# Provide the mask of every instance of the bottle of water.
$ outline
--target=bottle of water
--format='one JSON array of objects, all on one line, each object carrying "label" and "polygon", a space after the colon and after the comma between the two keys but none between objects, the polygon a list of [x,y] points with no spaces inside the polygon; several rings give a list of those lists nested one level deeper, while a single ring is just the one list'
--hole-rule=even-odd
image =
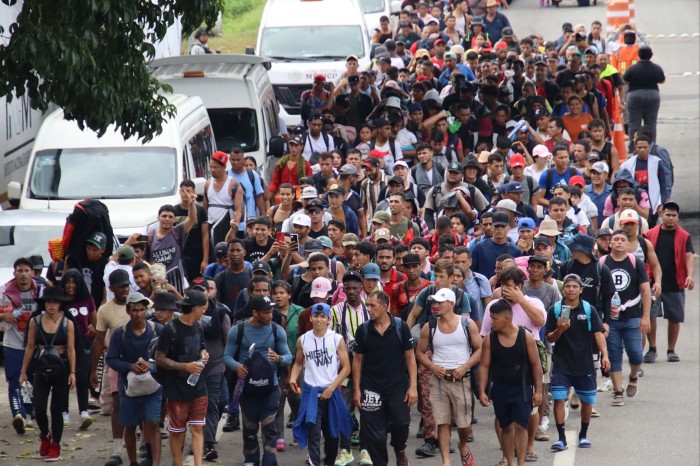
[{"label": "bottle of water", "polygon": [[[193,374],[190,374],[187,380],[187,383],[191,386],[195,386],[197,383],[200,377],[200,375],[192,373]],[[195,362],[203,368],[205,365],[204,361],[201,359]]]},{"label": "bottle of water", "polygon": [[[3,294],[0,294],[0,313],[13,313],[13,305],[12,301]],[[0,330],[9,330],[11,327],[13,325],[3,322],[0,325]]]},{"label": "bottle of water", "polygon": [[[613,296],[611,300],[611,307],[619,308],[621,304],[621,299],[617,291],[616,291]],[[611,317],[610,315],[611,320],[618,320],[619,318],[619,309],[616,313],[611,312]]]}]

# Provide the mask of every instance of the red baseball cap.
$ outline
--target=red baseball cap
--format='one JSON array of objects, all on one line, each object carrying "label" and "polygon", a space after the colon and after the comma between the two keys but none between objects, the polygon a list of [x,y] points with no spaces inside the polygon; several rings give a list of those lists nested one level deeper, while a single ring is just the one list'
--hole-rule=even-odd
[{"label": "red baseball cap", "polygon": [[518,166],[523,167],[527,166],[526,165],[524,157],[520,154],[516,153],[510,157],[510,164],[511,168]]},{"label": "red baseball cap", "polygon": [[585,187],[585,181],[583,177],[576,175],[577,176],[572,176],[569,181],[569,186],[575,186],[577,185],[581,187]]},{"label": "red baseball cap", "polygon": [[497,50],[502,49],[507,49],[508,47],[508,45],[504,42],[500,41],[496,43],[494,48]]},{"label": "red baseball cap", "polygon": [[326,81],[326,77],[322,74],[318,74],[314,76],[314,81],[320,81],[324,82]]},{"label": "red baseball cap", "polygon": [[225,152],[221,151],[217,151],[212,155],[212,159],[220,163],[225,166],[228,164],[228,160],[229,158],[227,154]]}]

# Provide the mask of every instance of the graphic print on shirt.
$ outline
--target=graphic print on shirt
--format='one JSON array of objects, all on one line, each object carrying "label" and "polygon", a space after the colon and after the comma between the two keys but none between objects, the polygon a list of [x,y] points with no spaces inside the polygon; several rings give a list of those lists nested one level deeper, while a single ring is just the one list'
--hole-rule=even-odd
[{"label": "graphic print on shirt", "polygon": [[333,353],[335,353],[333,346],[328,348],[321,348],[306,352],[305,356],[308,361],[313,361],[317,367],[325,367],[333,364]]},{"label": "graphic print on shirt", "polygon": [[619,268],[611,270],[611,273],[615,287],[618,292],[626,291],[631,281],[631,277],[628,271],[624,269]]},{"label": "graphic print on shirt", "polygon": [[361,404],[362,406],[362,410],[368,412],[374,412],[380,409],[382,405],[381,400],[381,394],[365,389],[363,392],[363,396]]},{"label": "graphic print on shirt", "polygon": [[152,252],[152,261],[155,263],[161,263],[165,265],[170,265],[173,261],[174,257],[176,253],[176,245],[168,248],[155,251]]}]

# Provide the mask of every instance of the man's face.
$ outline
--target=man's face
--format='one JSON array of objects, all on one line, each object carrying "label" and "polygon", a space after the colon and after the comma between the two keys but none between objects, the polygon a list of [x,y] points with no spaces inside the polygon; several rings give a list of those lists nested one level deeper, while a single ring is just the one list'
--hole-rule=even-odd
[{"label": "man's face", "polygon": [[280,188],[279,192],[280,200],[281,204],[287,205],[292,201],[294,196],[292,190],[288,188]]},{"label": "man's face", "polygon": [[147,309],[146,305],[142,302],[137,303],[133,303],[129,304],[129,308],[128,313],[130,317],[130,320],[133,325],[138,326],[143,322],[144,322]]},{"label": "man's face", "polygon": [[558,150],[553,156],[554,163],[559,170],[564,170],[569,163],[569,156],[566,150]]},{"label": "man's face", "polygon": [[309,128],[310,132],[313,136],[317,136],[320,134],[322,127],[322,121],[317,119],[309,121]]},{"label": "man's face", "polygon": [[306,238],[310,229],[310,227],[303,226],[294,224],[293,227],[293,231],[297,234],[298,234],[300,239]]},{"label": "man's face", "polygon": [[582,291],[581,286],[577,282],[573,281],[569,281],[563,285],[563,291],[566,299],[570,301],[574,301],[578,299]]},{"label": "man's face", "polygon": [[239,172],[244,171],[245,167],[244,152],[233,152],[233,150],[230,154],[230,161],[233,172]]},{"label": "man's face", "polygon": [[519,239],[524,240],[528,242],[528,244],[533,240],[534,234],[534,230],[527,228],[523,228],[518,231],[519,237]]},{"label": "man's face", "polygon": [[506,239],[508,230],[507,226],[500,225],[498,226],[494,226],[493,229],[493,239],[496,240],[502,240]]},{"label": "man's face", "polygon": [[500,177],[503,173],[504,166],[504,162],[496,160],[489,164],[489,170],[490,174],[494,177]]},{"label": "man's face", "polygon": [[121,302],[125,302],[130,292],[130,286],[128,283],[120,286],[116,286],[110,285],[110,291],[114,292],[115,297],[115,301]]},{"label": "man's face", "polygon": [[535,250],[535,254],[551,259],[552,251],[552,250],[551,246],[549,246],[542,244],[538,244]]},{"label": "man's face", "polygon": [[635,207],[636,201],[634,195],[630,194],[623,194],[618,197],[618,202],[620,206],[620,210],[631,209]]},{"label": "man's face", "polygon": [[306,209],[306,213],[311,219],[312,226],[313,225],[318,225],[322,223],[323,212],[321,208],[317,206],[310,206],[312,207]]},{"label": "man's face", "polygon": [[597,187],[604,185],[606,180],[605,173],[603,172],[594,171],[590,171],[589,173],[591,178],[592,184]]},{"label": "man's face", "polygon": [[436,289],[447,288],[451,287],[450,276],[445,272],[438,272],[434,274],[434,278]]},{"label": "man's face", "polygon": [[585,162],[587,159],[588,154],[583,144],[575,144],[574,147],[574,155],[575,159],[579,162]]},{"label": "man's face", "polygon": [[383,249],[377,252],[376,258],[376,262],[382,272],[386,272],[392,269],[394,261],[394,255],[392,251],[387,249]]},{"label": "man's face", "polygon": [[416,254],[419,256],[421,263],[423,263],[427,257],[428,251],[423,245],[419,244],[414,244],[411,248],[411,253]]},{"label": "man's face", "polygon": [[310,272],[312,276],[312,280],[320,277],[328,277],[328,266],[322,261],[317,261],[312,263],[309,267]]},{"label": "man's face", "polygon": [[31,285],[32,278],[33,272],[32,268],[26,265],[20,265],[14,269],[14,277],[18,285],[21,289],[25,289]]},{"label": "man's face", "polygon": [[[86,253],[88,261],[92,261],[93,262],[99,260],[104,252],[105,248],[99,248],[89,243],[86,246]],[[173,215],[172,219],[175,220]]]},{"label": "man's face", "polygon": [[353,252],[353,264],[357,267],[362,267],[370,262],[370,257],[367,255],[360,252],[359,250],[355,249]]},{"label": "man's face", "polygon": [[566,207],[563,205],[557,204],[559,205],[550,205],[549,209],[549,213],[550,217],[558,223],[563,222],[566,216]]},{"label": "man's face", "polygon": [[492,218],[486,218],[481,221],[481,226],[483,233],[487,239],[493,236],[493,222]]},{"label": "man's face", "polygon": [[612,236],[610,235],[604,235],[597,238],[596,239],[596,243],[598,247],[598,251],[601,253],[608,253],[610,249],[611,239],[612,241]]},{"label": "man's face", "polygon": [[257,282],[253,284],[253,288],[251,294],[253,296],[270,296],[270,282]]},{"label": "man's face", "polygon": [[398,176],[405,180],[408,173],[408,169],[405,166],[401,165],[395,165],[393,169],[394,176]]},{"label": "man's face", "polygon": [[573,99],[569,101],[568,106],[571,114],[575,115],[579,115],[580,114],[582,110],[582,106],[581,102],[577,99]]},{"label": "man's face", "polygon": [[611,250],[618,253],[627,253],[628,240],[627,236],[618,233],[612,236],[611,245]]},{"label": "man's face", "polygon": [[150,283],[151,275],[145,269],[141,269],[133,272],[133,276],[135,284],[141,289],[146,289]]},{"label": "man's face", "polygon": [[356,60],[348,60],[346,63],[346,70],[348,74],[348,75],[352,75],[357,74],[357,71],[359,64]]},{"label": "man's face", "polygon": [[179,194],[182,202],[189,202],[190,196],[194,193],[194,189],[190,187],[185,186],[181,186],[183,187],[180,187]]},{"label": "man's face", "polygon": [[456,60],[454,58],[450,57],[445,57],[444,60],[443,69],[447,69],[451,71],[454,70],[456,64]]},{"label": "man's face", "polygon": [[547,132],[550,137],[554,137],[558,135],[560,131],[560,130],[554,121],[550,121],[548,124],[547,128]]},{"label": "man's face", "polygon": [[376,296],[370,296],[366,301],[366,306],[370,319],[374,321],[382,317],[387,311],[387,305],[379,301]]},{"label": "man's face", "polygon": [[329,193],[327,197],[329,204],[331,208],[335,209],[339,208],[342,204],[343,198],[340,194],[334,193]]},{"label": "man's face", "polygon": [[268,326],[272,322],[273,312],[271,308],[270,310],[264,311],[253,310],[252,312],[254,320],[261,326]]},{"label": "man's face", "polygon": [[397,196],[391,196],[389,199],[389,208],[391,212],[392,215],[398,215],[402,213],[402,211],[403,207],[401,198]]},{"label": "man's face", "polygon": [[662,222],[662,226],[666,229],[676,229],[678,223],[679,215],[677,211],[668,209],[663,209],[661,216]]},{"label": "man's face", "polygon": [[638,224],[637,222],[627,221],[628,222],[621,223],[622,230],[624,230],[627,234],[628,232],[629,237],[632,238],[636,236],[638,228]]},{"label": "man's face", "polygon": [[597,142],[603,141],[603,140],[605,136],[605,131],[603,127],[599,126],[594,126],[596,127],[591,128],[589,132],[590,132],[592,141]]},{"label": "man's face", "polygon": [[300,155],[304,147],[300,144],[293,143],[289,142],[288,145],[289,150],[290,154],[296,156]]},{"label": "man's face", "polygon": [[256,241],[260,244],[267,243],[269,236],[270,231],[268,226],[263,224],[254,224],[254,234]]},{"label": "man's face", "polygon": [[601,53],[596,56],[596,62],[603,71],[607,66],[608,64],[608,58],[607,54],[605,54]]},{"label": "man's face", "polygon": [[346,295],[349,302],[357,302],[360,298],[360,293],[362,289],[362,283],[356,280],[350,280],[344,283],[344,291]]},{"label": "man's face", "polygon": [[210,160],[209,166],[210,172],[212,177],[217,178],[219,178],[225,174],[226,170],[226,169],[225,165],[224,165],[219,162],[215,160]]},{"label": "man's face", "polygon": [[650,144],[646,141],[639,141],[639,140],[635,143],[636,154],[637,154],[639,159],[644,160],[648,159],[649,154],[650,150]]},{"label": "man's face", "polygon": [[403,266],[403,271],[407,276],[407,277],[410,281],[414,281],[418,280],[419,276],[420,276],[421,268],[419,264],[409,264],[411,265],[407,265]]},{"label": "man's face", "polygon": [[539,281],[543,279],[546,272],[546,267],[543,263],[539,262],[532,262],[528,264],[527,268],[529,275],[530,279],[534,281]]},{"label": "man's face", "polygon": [[333,171],[332,158],[328,158],[326,159],[320,159],[319,162],[319,167],[321,171],[321,174],[325,175],[329,175],[333,174]]},{"label": "man's face", "polygon": [[229,245],[228,251],[229,261],[232,266],[240,266],[243,262],[245,254],[245,250],[241,244],[237,243],[233,243]]}]

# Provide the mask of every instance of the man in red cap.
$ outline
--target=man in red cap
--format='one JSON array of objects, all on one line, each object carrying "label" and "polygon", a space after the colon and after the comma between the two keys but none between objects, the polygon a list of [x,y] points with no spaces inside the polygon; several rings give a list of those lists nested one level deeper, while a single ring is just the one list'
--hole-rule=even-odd
[{"label": "man in red cap", "polygon": [[509,160],[512,176],[511,174],[510,181],[513,182],[517,182],[521,184],[523,188],[522,197],[521,201],[527,204],[531,204],[531,200],[534,194],[540,190],[539,184],[529,175],[525,175],[524,170],[526,166],[525,158],[521,154],[517,153],[511,156]]},{"label": "man in red cap", "polygon": [[209,166],[211,177],[205,184],[203,206],[207,213],[213,244],[223,241],[230,228],[231,220],[241,221],[243,205],[243,189],[236,189],[238,184],[236,180],[227,174],[228,155],[222,151],[216,151],[212,156]]},{"label": "man in red cap", "polygon": [[319,74],[314,77],[312,88],[303,92],[301,96],[301,103],[302,109],[307,108],[310,110],[316,110],[320,111],[326,108],[330,108],[332,103],[331,95],[334,89],[334,84],[329,82],[326,87],[326,78],[323,74]]}]

